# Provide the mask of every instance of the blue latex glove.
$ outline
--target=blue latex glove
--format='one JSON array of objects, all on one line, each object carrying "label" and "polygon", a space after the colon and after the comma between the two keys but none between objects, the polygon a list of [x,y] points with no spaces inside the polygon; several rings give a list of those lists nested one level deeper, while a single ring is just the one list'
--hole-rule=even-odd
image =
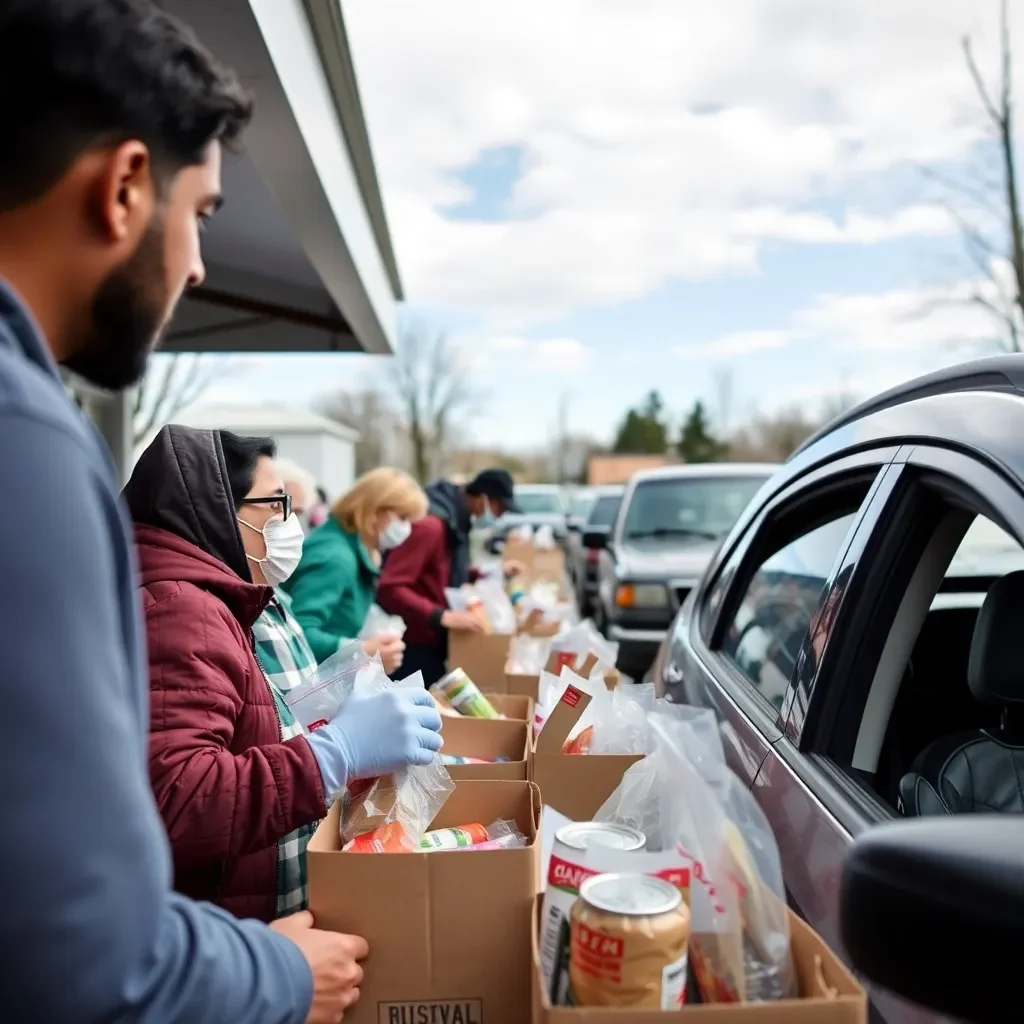
[{"label": "blue latex glove", "polygon": [[429,764],[442,745],[441,728],[442,720],[429,693],[422,689],[402,688],[365,696],[351,696],[330,722],[310,734],[307,739],[320,769],[325,791],[329,799],[341,792],[349,781],[388,774],[410,766]]}]

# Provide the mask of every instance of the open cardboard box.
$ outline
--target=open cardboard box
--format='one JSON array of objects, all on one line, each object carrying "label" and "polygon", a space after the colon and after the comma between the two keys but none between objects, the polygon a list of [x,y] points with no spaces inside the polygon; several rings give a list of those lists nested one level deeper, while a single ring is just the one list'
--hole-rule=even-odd
[{"label": "open cardboard box", "polygon": [[531,756],[530,728],[525,721],[484,719],[458,716],[442,718],[443,753],[461,756],[488,758],[507,757],[508,761],[486,764],[447,765],[447,771],[453,780],[497,780],[524,781],[528,779],[528,763]]},{"label": "open cardboard box", "polygon": [[534,715],[534,700],[530,695],[509,693],[488,693],[484,694],[495,709],[507,719],[526,722],[532,726]]},{"label": "open cardboard box", "polygon": [[569,684],[549,715],[535,742],[533,761],[533,780],[541,790],[543,802],[574,821],[589,821],[618,786],[626,770],[640,759],[643,755],[567,755],[562,753],[562,745],[590,702],[590,695]]},{"label": "open cardboard box", "polygon": [[430,827],[435,828],[512,819],[531,842],[528,847],[508,850],[374,854],[342,853],[339,832],[339,803],[335,803],[309,843],[307,854],[310,908],[320,928],[364,936],[370,946],[359,1003],[345,1013],[345,1024],[405,1024],[422,1021],[472,1024],[523,1024],[530,1019],[530,936],[538,863],[536,840],[540,807],[538,789],[526,782],[460,782]]},{"label": "open cardboard box", "polygon": [[538,896],[531,935],[532,957],[533,1024],[630,1024],[658,1018],[720,1024],[867,1024],[867,1004],[865,991],[835,954],[813,930],[794,913],[788,913],[791,934],[790,945],[800,985],[801,998],[775,1002],[738,1004],[690,1005],[678,1010],[552,1007],[542,984],[538,941],[542,898]]},{"label": "open cardboard box", "polygon": [[512,634],[490,634],[450,631],[448,638],[448,654],[447,661],[449,672],[459,667],[473,680],[481,691],[507,692],[504,667],[508,658]]}]

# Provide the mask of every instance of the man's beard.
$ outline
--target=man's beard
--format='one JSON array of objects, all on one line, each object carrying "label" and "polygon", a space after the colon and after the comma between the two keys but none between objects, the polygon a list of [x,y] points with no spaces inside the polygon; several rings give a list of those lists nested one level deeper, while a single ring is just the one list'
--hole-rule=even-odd
[{"label": "man's beard", "polygon": [[150,354],[157,342],[166,312],[168,299],[164,258],[164,226],[162,217],[154,215],[133,254],[123,263],[112,270],[100,286],[93,300],[86,343],[64,363],[67,368],[98,388],[111,391],[120,391],[137,383],[145,374]]}]

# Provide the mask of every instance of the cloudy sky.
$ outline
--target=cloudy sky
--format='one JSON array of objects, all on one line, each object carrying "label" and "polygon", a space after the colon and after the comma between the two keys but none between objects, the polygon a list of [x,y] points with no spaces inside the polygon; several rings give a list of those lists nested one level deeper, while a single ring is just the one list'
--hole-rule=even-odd
[{"label": "cloudy sky", "polygon": [[[921,168],[976,179],[994,166],[981,109],[964,64],[959,37],[970,32],[985,73],[995,76],[997,0],[434,0],[344,0],[343,4],[410,312],[453,337],[482,397],[473,435],[485,442],[541,444],[552,434],[563,395],[572,429],[608,439],[623,410],[656,386],[677,418],[697,396],[734,425],[751,413],[799,403],[812,410],[841,391],[866,394],[969,352],[993,350],[993,321],[977,308],[943,302],[948,295],[971,295],[976,276],[938,189]],[[251,366],[244,384],[261,397],[309,402],[322,389],[324,363],[309,359]],[[349,361],[353,381],[380,371],[358,358]]]}]

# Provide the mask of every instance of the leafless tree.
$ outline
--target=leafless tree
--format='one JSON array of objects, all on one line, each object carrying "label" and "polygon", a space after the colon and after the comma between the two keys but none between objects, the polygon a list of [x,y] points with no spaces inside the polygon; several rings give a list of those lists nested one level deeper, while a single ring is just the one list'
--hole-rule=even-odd
[{"label": "leafless tree", "polygon": [[427,482],[437,471],[458,427],[459,418],[471,409],[475,396],[468,370],[447,337],[418,322],[408,322],[402,331],[388,378],[409,437],[412,471],[421,482]]},{"label": "leafless tree", "polygon": [[198,354],[177,353],[154,362],[150,370],[135,390],[133,405],[133,442],[136,447],[145,443],[154,431],[196,402],[215,380],[224,373],[224,365],[215,365]]},{"label": "leafless tree", "polygon": [[318,410],[328,417],[354,429],[360,434],[354,452],[356,473],[361,474],[379,466],[388,465],[407,468],[409,461],[406,439],[391,397],[377,388],[369,387],[353,393],[342,392],[318,403]]},{"label": "leafless tree", "polygon": [[963,37],[961,43],[967,68],[985,116],[987,135],[1000,154],[997,162],[988,162],[972,181],[931,169],[924,173],[944,192],[943,204],[959,228],[967,257],[983,282],[966,296],[966,301],[987,310],[999,323],[1003,347],[1009,351],[1024,351],[1024,228],[1022,224],[1015,144],[1015,109],[1013,97],[1013,60],[1007,0],[1000,0],[1000,55],[998,79],[994,86],[988,84],[979,67],[970,36]]}]

